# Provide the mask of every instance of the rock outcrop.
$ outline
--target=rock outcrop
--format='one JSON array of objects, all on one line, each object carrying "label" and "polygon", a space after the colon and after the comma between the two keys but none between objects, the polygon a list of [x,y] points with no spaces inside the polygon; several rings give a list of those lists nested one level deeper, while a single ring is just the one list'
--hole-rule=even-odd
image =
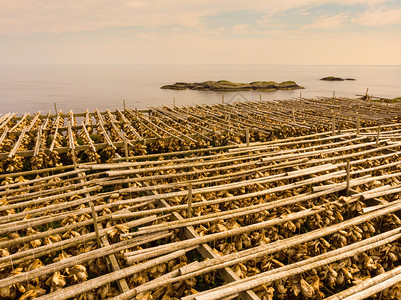
[{"label": "rock outcrop", "polygon": [[162,86],[161,89],[185,90],[186,89],[208,91],[225,91],[229,92],[236,91],[248,91],[255,90],[264,91],[287,90],[300,89],[304,89],[293,81],[287,81],[279,83],[272,81],[257,81],[249,83],[236,83],[225,80],[221,80],[219,81],[207,81],[199,83],[194,83],[176,82],[175,84]]},{"label": "rock outcrop", "polygon": [[345,79],[343,78],[331,76],[327,77],[325,77],[320,79],[320,80],[327,81],[343,81],[347,80],[349,81],[353,81],[356,79],[350,78],[345,78]]}]

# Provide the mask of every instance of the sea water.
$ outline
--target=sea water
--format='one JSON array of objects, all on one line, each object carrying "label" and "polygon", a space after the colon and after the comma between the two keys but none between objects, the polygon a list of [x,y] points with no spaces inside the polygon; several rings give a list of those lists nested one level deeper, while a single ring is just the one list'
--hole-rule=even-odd
[{"label": "sea water", "polygon": [[[226,102],[247,101],[270,100],[288,99],[301,96],[306,97],[332,96],[334,90],[336,96],[354,98],[356,94],[364,94],[369,87],[369,94],[380,97],[392,98],[401,96],[401,66],[319,66],[285,65],[0,65],[0,113],[14,112],[21,114],[29,111],[32,115],[38,111],[46,113],[50,110],[54,113],[54,103],[64,112],[71,110],[75,112],[92,111],[96,108],[100,110],[122,108],[124,99],[126,106],[145,110],[148,106],[173,105],[173,97],[177,106],[221,103],[223,94]],[[161,85],[172,84],[178,81],[191,82],[198,82],[223,79],[235,82],[270,81],[280,82],[292,80],[306,89],[298,90],[266,92],[252,91],[228,93],[208,91],[198,91],[186,90],[180,91],[160,89]],[[333,76],[357,79],[354,81],[327,82],[319,79],[327,76]]]}]

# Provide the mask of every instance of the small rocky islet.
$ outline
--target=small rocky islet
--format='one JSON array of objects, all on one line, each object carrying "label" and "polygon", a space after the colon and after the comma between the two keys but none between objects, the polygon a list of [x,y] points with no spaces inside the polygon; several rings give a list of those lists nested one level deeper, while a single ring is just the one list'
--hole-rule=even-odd
[{"label": "small rocky islet", "polygon": [[217,81],[208,81],[197,83],[176,82],[175,84],[162,86],[161,89],[183,90],[188,89],[192,90],[209,91],[224,91],[228,92],[237,91],[250,91],[254,90],[263,91],[288,90],[300,89],[304,89],[304,87],[300,86],[293,81],[286,81],[279,83],[272,81],[257,81],[249,83],[237,83],[225,80],[221,80]]},{"label": "small rocky islet", "polygon": [[351,78],[343,78],[331,76],[329,76],[327,77],[322,78],[319,80],[328,81],[354,81],[357,79]]}]

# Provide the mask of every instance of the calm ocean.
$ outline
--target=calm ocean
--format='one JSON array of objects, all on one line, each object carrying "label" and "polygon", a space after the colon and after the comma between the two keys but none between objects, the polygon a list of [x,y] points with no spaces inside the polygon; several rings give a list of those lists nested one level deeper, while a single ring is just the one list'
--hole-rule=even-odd
[{"label": "calm ocean", "polygon": [[[262,92],[262,100],[285,99],[299,96],[301,91],[303,97],[331,96],[335,90],[338,97],[353,97],[357,94],[365,93],[367,87],[371,95],[392,98],[401,96],[401,66],[311,66],[247,65],[111,65],[0,65],[0,113],[15,112],[21,114],[25,112],[35,113],[40,110],[45,113],[50,109],[54,112],[54,103],[65,112],[69,111],[80,112],[87,108],[91,111],[98,107],[100,110],[122,108],[124,98],[128,107],[146,108],[147,106],[172,105],[174,97],[177,105],[210,104],[221,102],[222,93],[207,91],[184,91],[162,90],[160,86],[180,81],[193,82],[224,79],[236,82],[250,82],[260,80],[280,82],[293,79],[298,84],[306,88],[303,90]],[[225,101],[250,100],[259,100],[260,92],[243,92],[239,93],[225,93]],[[357,81],[329,82],[319,81],[324,76],[352,77]]]}]

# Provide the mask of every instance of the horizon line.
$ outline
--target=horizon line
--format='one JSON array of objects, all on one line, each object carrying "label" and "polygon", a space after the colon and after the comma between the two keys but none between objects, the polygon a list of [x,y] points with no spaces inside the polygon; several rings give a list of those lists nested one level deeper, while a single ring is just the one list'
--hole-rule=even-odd
[{"label": "horizon line", "polygon": [[74,66],[136,66],[140,65],[145,66],[401,66],[401,64],[209,64],[189,63],[191,64],[183,63],[172,64],[170,63],[126,63],[128,64],[120,63],[0,63],[0,65],[5,66],[24,66],[28,65],[35,66],[64,66],[69,65]]}]

